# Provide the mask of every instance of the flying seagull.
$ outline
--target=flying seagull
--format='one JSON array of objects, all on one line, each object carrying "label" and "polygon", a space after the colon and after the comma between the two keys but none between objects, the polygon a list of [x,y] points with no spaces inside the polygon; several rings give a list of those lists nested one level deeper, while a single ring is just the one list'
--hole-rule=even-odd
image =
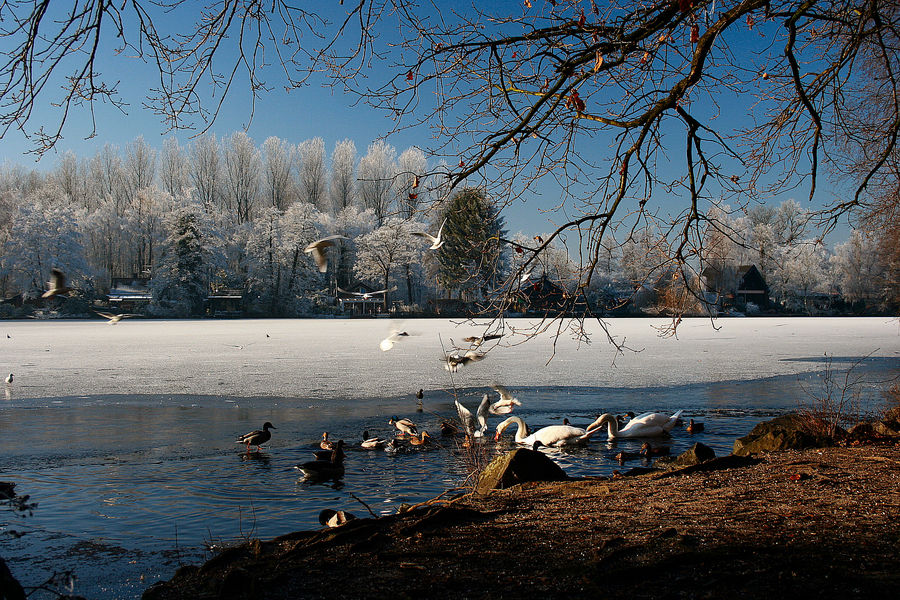
[{"label": "flying seagull", "polygon": [[425,232],[413,232],[413,235],[426,238],[433,243],[429,248],[430,249],[435,250],[440,248],[444,243],[444,241],[442,238],[442,232],[443,228],[447,221],[447,219],[445,218],[440,228],[436,237],[429,234]]},{"label": "flying seagull", "polygon": [[455,398],[455,403],[459,417],[465,429],[467,435],[474,437],[482,437],[488,428],[487,417],[490,402],[489,395],[485,393],[480,404],[477,409],[475,416]]},{"label": "flying seagull", "polygon": [[98,315],[108,319],[108,325],[114,325],[124,318],[138,316],[133,314],[115,314],[98,311],[93,311]]},{"label": "flying seagull", "polygon": [[380,349],[385,352],[393,348],[394,344],[402,340],[407,337],[409,337],[409,333],[402,331],[392,331],[390,335],[386,338],[380,342]]},{"label": "flying seagull", "polygon": [[315,241],[306,246],[304,252],[309,253],[313,256],[319,271],[324,274],[327,270],[327,257],[325,252],[328,247],[335,245],[335,240],[340,239],[350,239],[342,235],[333,235]]},{"label": "flying seagull", "polygon": [[67,294],[73,290],[66,286],[66,276],[62,271],[54,267],[51,271],[51,278],[48,284],[49,289],[42,294],[42,298],[47,298],[54,297],[58,295]]},{"label": "flying seagull", "polygon": [[515,406],[521,406],[521,402],[510,393],[509,390],[502,385],[494,382],[490,387],[500,394],[500,399],[489,406],[489,413],[497,415],[507,414],[513,411]]}]

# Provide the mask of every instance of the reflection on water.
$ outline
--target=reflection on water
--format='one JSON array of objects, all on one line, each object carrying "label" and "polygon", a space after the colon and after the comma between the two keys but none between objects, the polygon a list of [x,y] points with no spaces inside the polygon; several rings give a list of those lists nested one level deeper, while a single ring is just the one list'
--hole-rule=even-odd
[{"label": "reflection on water", "polygon": [[[0,427],[10,444],[0,460],[0,479],[17,482],[18,490],[40,504],[32,517],[23,518],[1,511],[0,553],[25,585],[36,585],[55,571],[74,570],[79,578],[75,592],[94,598],[138,597],[148,584],[171,575],[180,564],[202,561],[206,550],[253,537],[269,538],[299,529],[318,528],[318,512],[324,508],[343,509],[360,515],[393,513],[400,504],[420,502],[459,485],[466,478],[466,462],[454,440],[438,437],[432,449],[392,455],[357,448],[364,429],[383,438],[394,434],[387,420],[393,414],[410,417],[426,430],[439,433],[441,419],[455,415],[451,396],[436,391],[425,397],[425,413],[415,414],[415,399],[350,399],[311,403],[301,399],[194,397],[88,397],[21,401],[0,410]],[[653,442],[676,455],[700,440],[720,454],[729,453],[734,440],[760,421],[796,408],[816,382],[813,375],[804,382],[794,377],[637,390],[552,387],[513,390],[524,405],[516,411],[533,429],[567,419],[583,427],[603,412],[684,411],[683,417],[705,422],[705,431],[692,436],[679,427],[671,437]],[[638,459],[620,465],[615,457],[620,451],[637,453],[643,440],[607,441],[604,432],[582,448],[546,451],[570,476],[609,475],[613,470],[648,464]],[[338,483],[313,484],[300,479],[294,465],[312,459],[312,451],[325,428],[333,439],[344,439],[348,445],[345,477]],[[248,454],[233,440],[242,433],[259,428],[266,420],[278,427],[262,452]],[[509,435],[497,446],[487,448],[491,454],[513,447]],[[464,391],[463,402],[476,402],[483,389]]]}]

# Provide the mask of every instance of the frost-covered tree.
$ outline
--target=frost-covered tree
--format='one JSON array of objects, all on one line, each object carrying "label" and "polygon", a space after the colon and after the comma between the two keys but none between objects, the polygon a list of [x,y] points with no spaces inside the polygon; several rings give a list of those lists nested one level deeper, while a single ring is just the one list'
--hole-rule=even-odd
[{"label": "frost-covered tree", "polygon": [[653,287],[656,281],[665,271],[667,265],[665,239],[657,235],[647,227],[633,232],[622,244],[621,268],[625,280],[629,282],[633,289],[639,289],[645,286]]},{"label": "frost-covered tree", "polygon": [[[367,233],[371,232],[375,227],[375,216],[371,209],[362,210],[357,206],[352,204],[338,211],[329,229],[333,234],[343,235],[354,240]],[[353,266],[356,255],[356,244],[338,244],[329,255],[329,259],[333,262],[336,283],[339,287],[348,288],[353,278]]]},{"label": "frost-covered tree", "polygon": [[324,141],[320,136],[312,139],[306,140],[299,145],[297,150],[299,163],[298,172],[298,187],[301,200],[313,205],[321,212],[332,215],[332,209],[328,200]]},{"label": "frost-covered tree", "polygon": [[279,259],[283,269],[281,311],[286,315],[299,315],[308,312],[311,307],[310,297],[314,294],[321,282],[320,274],[314,264],[308,260],[308,256],[304,251],[305,247],[320,236],[318,225],[321,215],[312,204],[303,202],[294,202],[281,217],[281,238],[279,250]]},{"label": "frost-covered tree", "polygon": [[384,294],[384,311],[388,312],[390,305],[391,277],[395,269],[401,265],[413,262],[419,251],[420,241],[411,234],[408,222],[394,217],[386,220],[382,225],[371,232],[356,239],[357,255],[354,271],[358,278],[362,280],[376,282],[386,290]]},{"label": "frost-covered tree", "polygon": [[827,255],[820,241],[814,240],[805,240],[792,247],[785,247],[785,254],[781,257],[779,266],[774,273],[774,285],[770,283],[770,287],[775,291],[783,303],[809,309],[809,294],[818,291],[825,291],[827,287],[826,282],[825,266],[827,262]]},{"label": "frost-covered tree", "polygon": [[219,146],[214,135],[203,135],[196,139],[190,149],[190,165],[189,176],[192,183],[196,197],[206,212],[211,212],[219,205],[223,184],[221,161]]},{"label": "frost-covered tree", "polygon": [[41,196],[30,195],[24,203],[20,204],[14,214],[0,262],[3,276],[7,276],[13,286],[31,296],[40,296],[45,289],[52,268],[58,268],[67,274],[70,286],[78,288],[88,287],[91,273],[86,261],[81,232],[84,211],[70,203],[58,201],[63,192],[54,185]]},{"label": "frost-covered tree", "polygon": [[241,225],[249,222],[253,218],[257,204],[259,192],[259,182],[262,169],[262,163],[260,153],[249,136],[241,130],[232,135],[224,150],[224,203],[227,210],[234,223]]},{"label": "frost-covered tree", "polygon": [[274,136],[266,139],[262,146],[264,191],[265,205],[274,207],[283,213],[296,199],[296,189],[292,176],[295,150],[292,145]]},{"label": "frost-covered tree", "polygon": [[331,159],[331,179],[329,189],[332,209],[337,215],[343,210],[357,203],[356,176],[356,146],[349,138],[336,143]]},{"label": "frost-covered tree", "polygon": [[395,187],[400,217],[407,219],[413,219],[417,214],[419,206],[426,202],[426,193],[425,174],[427,170],[427,162],[424,152],[418,148],[412,147],[401,153],[397,161],[397,173],[395,181]]},{"label": "frost-covered tree", "polygon": [[835,281],[844,299],[851,302],[862,300],[870,301],[876,299],[879,295],[879,283],[882,279],[884,271],[884,266],[879,259],[877,237],[869,232],[854,230],[847,241],[835,246],[834,253],[828,260],[833,271]]},{"label": "frost-covered tree", "polygon": [[211,262],[210,250],[205,239],[203,211],[195,204],[187,204],[179,207],[170,214],[167,224],[168,235],[163,245],[161,259],[158,263],[151,281],[152,301],[152,310],[158,314],[170,315],[182,317],[203,315],[205,301],[208,295],[209,278],[206,271]]},{"label": "frost-covered tree", "polygon": [[165,139],[159,158],[159,177],[161,188],[173,198],[182,196],[189,185],[189,167],[188,158],[175,137]]},{"label": "frost-covered tree", "polygon": [[358,180],[358,191],[364,207],[373,210],[377,226],[381,226],[392,211],[391,203],[394,197],[393,180],[396,169],[395,165],[396,149],[381,139],[369,145],[366,155],[360,161],[357,172]]}]

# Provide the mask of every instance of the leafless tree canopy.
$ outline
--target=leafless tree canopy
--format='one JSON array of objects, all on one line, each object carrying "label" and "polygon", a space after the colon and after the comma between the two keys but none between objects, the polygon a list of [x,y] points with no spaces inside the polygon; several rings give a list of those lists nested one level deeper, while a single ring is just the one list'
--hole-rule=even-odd
[{"label": "leafless tree canopy", "polygon": [[[64,15],[48,1],[0,0],[4,62],[0,71],[3,132],[18,127],[33,134],[38,153],[54,145],[73,107],[121,100],[96,67],[100,53],[136,56],[156,67],[159,76],[144,104],[173,128],[204,128],[214,121],[222,102],[240,83],[255,97],[270,90],[265,76],[277,68],[289,88],[304,85],[312,73],[323,72],[372,105],[394,113],[398,129],[427,126],[435,133],[431,155],[444,158],[451,184],[482,185],[503,205],[524,197],[545,177],[557,181],[563,191],[551,220],[556,228],[533,244],[511,244],[526,255],[520,274],[551,244],[563,244],[580,264],[578,290],[587,288],[611,238],[621,242],[651,228],[667,247],[657,267],[678,269],[685,282],[702,267],[704,235],[718,226],[706,212],[712,201],[742,206],[800,186],[804,195],[827,202],[818,222],[825,232],[846,214],[869,207],[868,184],[895,178],[900,111],[897,80],[900,10],[896,2],[880,0],[525,0],[503,14],[481,2],[454,12],[433,3],[410,0],[357,0],[323,8],[319,3],[278,0],[211,0],[200,13],[175,0],[73,1]],[[60,103],[62,119],[37,129],[28,121],[39,98]],[[844,198],[822,193],[822,178],[850,175],[852,183]],[[663,215],[654,200],[665,196],[681,198],[683,209],[678,215]],[[189,13],[197,19],[185,29],[177,29]],[[845,167],[848,153],[855,157],[852,171]],[[52,87],[60,77],[66,82],[61,92]]]}]

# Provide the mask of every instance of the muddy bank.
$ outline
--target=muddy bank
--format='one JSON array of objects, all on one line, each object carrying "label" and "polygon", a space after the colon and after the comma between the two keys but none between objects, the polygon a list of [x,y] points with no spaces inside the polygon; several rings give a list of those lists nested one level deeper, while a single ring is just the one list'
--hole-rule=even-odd
[{"label": "muddy bank", "polygon": [[884,445],[772,453],[712,470],[689,468],[684,472],[653,473],[636,477],[526,484],[488,494],[438,501],[403,514],[379,519],[360,519],[335,529],[295,533],[264,542],[256,541],[227,551],[200,567],[184,567],[171,579],[147,590],[144,599],[230,598],[281,599],[307,597],[352,598],[414,597],[465,598],[544,596],[573,593],[609,598],[753,598],[799,594],[829,598],[894,597],[900,588],[900,447]]}]

